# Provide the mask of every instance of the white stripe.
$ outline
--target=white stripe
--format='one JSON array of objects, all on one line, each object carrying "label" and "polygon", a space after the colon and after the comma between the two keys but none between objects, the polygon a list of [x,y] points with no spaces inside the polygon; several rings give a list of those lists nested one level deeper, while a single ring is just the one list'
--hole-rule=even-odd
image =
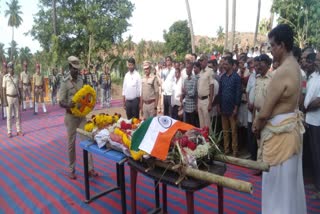
[{"label": "white stripe", "polygon": [[[160,132],[162,132],[162,133],[168,130],[168,128],[164,128],[159,122],[158,117],[154,117],[150,124],[148,129],[142,141],[139,146],[139,149],[151,154],[151,153],[156,142],[157,137]],[[177,121],[173,119],[168,117],[171,121],[172,119],[172,124],[171,126]]]}]

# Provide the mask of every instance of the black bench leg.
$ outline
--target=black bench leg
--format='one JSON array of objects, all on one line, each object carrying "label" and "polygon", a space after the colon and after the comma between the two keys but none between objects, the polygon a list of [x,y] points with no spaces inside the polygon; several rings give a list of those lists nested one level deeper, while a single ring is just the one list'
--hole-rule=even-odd
[{"label": "black bench leg", "polygon": [[136,188],[137,174],[137,170],[136,170],[132,167],[130,165],[130,178],[131,194],[131,210],[132,214],[136,214]]},{"label": "black bench leg", "polygon": [[187,214],[193,214],[194,212],[194,195],[192,191],[186,191],[186,195],[187,209]]},{"label": "black bench leg", "polygon": [[120,189],[121,197],[122,213],[125,214],[126,214],[126,199],[125,182],[125,176],[124,163],[118,163],[116,164],[117,172],[117,180],[118,186]]},{"label": "black bench leg", "polygon": [[167,185],[163,183],[162,186],[162,190],[163,204],[163,213],[166,214],[167,212]]},{"label": "black bench leg", "polygon": [[218,185],[217,184],[218,196],[218,212],[219,214],[223,214],[224,212],[224,200],[223,191],[223,187]]},{"label": "black bench leg", "polygon": [[90,201],[90,191],[89,180],[88,163],[88,151],[84,150],[83,151],[83,155],[84,169],[84,173],[85,189],[85,203],[89,203]]},{"label": "black bench leg", "polygon": [[154,180],[155,195],[155,203],[156,209],[160,207],[160,201],[159,190],[159,186],[160,184],[156,181],[158,180]]}]

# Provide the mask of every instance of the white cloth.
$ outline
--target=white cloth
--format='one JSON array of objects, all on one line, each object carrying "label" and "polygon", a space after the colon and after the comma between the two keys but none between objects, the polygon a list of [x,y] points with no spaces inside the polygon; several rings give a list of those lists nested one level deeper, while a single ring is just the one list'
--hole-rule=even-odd
[{"label": "white cloth", "polygon": [[269,172],[263,172],[262,181],[262,214],[307,214],[304,184],[302,166],[302,149],[300,153],[293,156],[291,158],[279,165],[271,167]]},{"label": "white cloth", "polygon": [[[310,103],[317,98],[319,98],[320,96],[320,76],[319,72],[313,72],[308,79],[307,84],[306,94],[304,102],[304,107],[307,108]],[[310,111],[306,113],[306,120],[305,118],[306,123],[307,123],[314,126],[320,126],[320,108],[318,108],[318,109],[314,111]]]},{"label": "white cloth", "polygon": [[176,105],[179,106],[181,106],[180,98],[182,94],[182,79],[181,76],[177,82],[176,79],[177,78],[174,78],[172,94],[171,99],[171,105],[172,107]]},{"label": "white cloth", "polygon": [[172,95],[173,85],[174,77],[175,73],[175,69],[173,67],[169,70],[168,68],[162,70],[161,74],[162,84],[163,95]]},{"label": "white cloth", "polygon": [[135,70],[131,73],[129,70],[126,74],[124,78],[122,94],[125,98],[127,100],[132,100],[136,98],[141,96],[141,77],[139,73]]},{"label": "white cloth", "polygon": [[[252,104],[254,103],[255,93],[255,87],[256,77],[256,73],[254,70],[250,75],[248,81],[246,89],[246,93],[248,94],[248,99],[249,97],[248,103]],[[253,117],[252,113],[248,110],[248,122],[252,123],[253,122],[252,119],[252,115]]]}]

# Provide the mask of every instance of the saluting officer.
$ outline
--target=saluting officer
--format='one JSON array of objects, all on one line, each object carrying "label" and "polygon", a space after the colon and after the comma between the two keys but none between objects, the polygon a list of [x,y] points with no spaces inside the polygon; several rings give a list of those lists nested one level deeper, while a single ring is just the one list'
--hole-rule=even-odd
[{"label": "saluting officer", "polygon": [[[69,172],[68,177],[71,179],[76,179],[75,169],[76,157],[75,143],[76,139],[76,128],[83,128],[86,122],[86,117],[77,117],[72,114],[71,109],[76,105],[72,101],[73,96],[83,87],[83,81],[79,73],[80,69],[80,63],[78,58],[74,56],[68,57],[69,69],[69,74],[66,74],[65,78],[64,78],[59,91],[59,99],[60,99],[59,103],[61,107],[66,109],[64,121],[67,131],[68,141],[67,150],[68,148],[69,168]],[[94,169],[92,156],[93,155],[89,154],[89,176],[97,176],[98,174]]]},{"label": "saluting officer", "polygon": [[[4,103],[7,108],[7,115],[12,115],[12,111],[14,111],[15,115],[17,134],[18,135],[23,136],[23,133],[21,129],[20,112],[19,108],[21,101],[22,97],[21,96],[21,86],[20,82],[19,77],[18,75],[14,74],[14,66],[12,62],[9,62],[7,66],[8,72],[3,78],[2,86],[3,90],[4,99]],[[7,134],[10,139],[12,136],[12,117],[8,116],[7,119]]]},{"label": "saluting officer", "polygon": [[26,61],[24,61],[23,66],[23,72],[21,72],[20,77],[22,88],[23,106],[23,110],[26,111],[27,105],[27,97],[28,97],[30,109],[33,108],[33,103],[31,95],[31,76],[28,72],[28,65]]},{"label": "saluting officer", "polygon": [[0,73],[0,99],[2,111],[2,118],[3,120],[6,119],[6,109],[4,99],[5,99],[5,95],[3,95],[3,93],[2,84],[4,75],[8,74],[7,73],[7,64],[8,63],[4,62],[2,64],[2,71]]},{"label": "saluting officer", "polygon": [[38,112],[38,103],[41,102],[42,104],[43,112],[45,113],[47,112],[46,107],[44,101],[44,88],[45,84],[44,83],[44,78],[42,74],[41,76],[40,70],[40,66],[38,63],[36,66],[36,72],[33,76],[34,93],[35,105],[34,114],[36,115]]}]

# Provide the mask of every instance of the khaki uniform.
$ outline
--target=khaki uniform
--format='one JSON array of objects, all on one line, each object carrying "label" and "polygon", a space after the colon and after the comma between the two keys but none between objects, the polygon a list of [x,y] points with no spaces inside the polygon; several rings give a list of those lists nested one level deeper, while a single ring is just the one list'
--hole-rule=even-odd
[{"label": "khaki uniform", "polygon": [[[76,154],[75,142],[76,140],[76,130],[77,128],[81,128],[83,129],[86,122],[86,118],[84,117],[74,117],[68,109],[65,114],[64,121],[64,123],[67,129],[68,143],[67,145],[68,149],[69,166],[70,172],[75,172]],[[71,79],[64,80],[61,84],[60,91],[59,89],[59,94],[60,102],[70,104],[74,95],[75,95],[77,91],[81,89],[83,85],[83,80],[82,80],[79,75],[76,83],[75,83],[71,81]],[[89,154],[89,171],[93,170],[93,161],[92,156],[93,155]]]},{"label": "khaki uniform", "polygon": [[[11,115],[12,115],[12,111],[14,111],[14,113],[16,121],[16,126],[17,132],[21,132],[21,125],[20,116],[19,105],[20,107],[19,99],[21,99],[20,94],[21,85],[20,84],[19,76],[15,74],[12,77],[10,74],[6,74],[3,78],[2,86],[3,88],[3,92],[5,100],[5,102],[7,105],[7,115]],[[8,134],[13,132],[12,131],[12,118],[13,117],[9,116],[7,118],[7,130]]]},{"label": "khaki uniform", "polygon": [[150,117],[152,117],[157,114],[156,105],[156,98],[159,94],[159,84],[158,79],[155,75],[151,74],[150,75],[148,78],[145,76],[143,77],[142,82],[142,91],[141,95],[142,99],[143,107],[142,106],[143,117],[146,119]]},{"label": "khaki uniform", "polygon": [[23,109],[27,108],[26,107],[26,99],[28,96],[28,98],[30,102],[30,108],[34,107],[32,105],[31,87],[31,75],[25,71],[24,71],[20,74],[20,78],[22,85],[22,90],[23,104]]},{"label": "khaki uniform", "polygon": [[210,112],[208,112],[209,99],[210,93],[210,85],[214,84],[213,74],[213,70],[212,70],[207,67],[199,73],[199,78],[197,84],[198,104],[198,111],[200,126],[201,128],[207,126],[205,127],[210,127]]},{"label": "khaki uniform", "polygon": [[44,79],[42,75],[40,74],[35,73],[33,76],[34,91],[35,101],[36,103],[40,101],[42,104],[44,101]]},{"label": "khaki uniform", "polygon": [[[257,117],[261,108],[263,105],[266,98],[267,90],[268,86],[271,81],[272,77],[272,75],[269,71],[265,76],[258,75],[256,78],[255,91],[255,95],[254,106],[256,110],[255,113],[255,117]],[[257,154],[257,161],[262,161],[262,151],[261,149],[262,145],[260,144],[260,140],[257,140],[258,149]]]}]

